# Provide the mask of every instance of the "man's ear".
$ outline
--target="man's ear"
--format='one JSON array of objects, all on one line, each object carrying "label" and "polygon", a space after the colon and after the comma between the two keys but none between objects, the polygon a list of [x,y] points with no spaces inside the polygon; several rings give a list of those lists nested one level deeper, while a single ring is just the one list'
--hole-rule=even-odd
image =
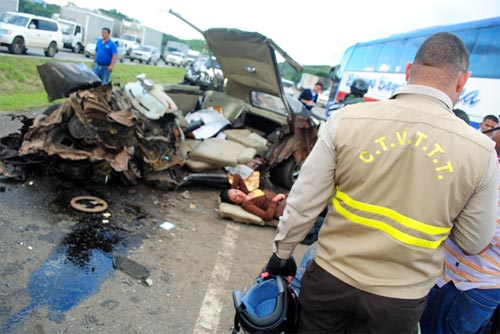
[{"label": "man's ear", "polygon": [[412,62],[408,62],[406,65],[405,72],[405,81],[408,82],[410,75],[412,66]]},{"label": "man's ear", "polygon": [[462,91],[466,83],[470,77],[472,73],[469,71],[465,72],[461,72],[461,73],[459,76],[457,83],[456,92],[459,93]]}]

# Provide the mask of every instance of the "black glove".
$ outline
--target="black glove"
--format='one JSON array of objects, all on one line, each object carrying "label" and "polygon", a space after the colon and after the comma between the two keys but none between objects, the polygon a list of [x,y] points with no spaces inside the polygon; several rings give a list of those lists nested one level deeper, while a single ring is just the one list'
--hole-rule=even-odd
[{"label": "black glove", "polygon": [[265,271],[272,275],[281,275],[285,277],[290,276],[295,276],[297,268],[296,263],[293,256],[286,260],[279,258],[274,252],[264,270]]}]

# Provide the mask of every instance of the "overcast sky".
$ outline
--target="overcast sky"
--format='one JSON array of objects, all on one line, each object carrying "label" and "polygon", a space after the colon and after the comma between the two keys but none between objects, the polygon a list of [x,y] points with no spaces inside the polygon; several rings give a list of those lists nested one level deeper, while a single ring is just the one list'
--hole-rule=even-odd
[{"label": "overcast sky", "polygon": [[[183,39],[202,39],[202,35],[176,17],[167,12],[170,8],[204,31],[210,28],[235,28],[248,31],[256,31],[272,39],[293,58],[304,65],[334,65],[339,62],[345,49],[356,42],[366,41],[431,26],[459,23],[500,16],[500,2],[496,0],[415,0],[411,1],[393,0],[344,0],[289,1],[275,0],[253,0],[249,1],[227,0],[104,0],[71,0],[75,4],[84,8],[95,9],[100,8],[115,9],[130,17],[135,18],[145,25]],[[46,0],[46,2],[65,6],[68,0]]]}]

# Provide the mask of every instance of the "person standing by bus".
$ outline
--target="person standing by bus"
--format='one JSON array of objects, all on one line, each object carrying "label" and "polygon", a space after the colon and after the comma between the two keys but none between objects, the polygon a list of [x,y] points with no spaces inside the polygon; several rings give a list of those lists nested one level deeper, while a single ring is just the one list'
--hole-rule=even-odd
[{"label": "person standing by bus", "polygon": [[470,75],[468,71],[469,60],[467,48],[457,36],[449,33],[436,33],[426,39],[419,49],[413,63],[406,64],[407,85],[398,88],[390,100],[349,105],[333,114],[301,168],[301,173],[290,191],[285,209],[278,226],[271,256],[264,270],[274,275],[293,276],[296,270],[293,251],[310,229],[319,214],[328,204],[332,203],[319,234],[317,253],[305,272],[301,284],[298,319],[299,333],[335,333],[339,332],[376,333],[417,333],[417,326],[425,307],[427,295],[442,270],[444,263],[444,242],[449,236],[465,254],[478,254],[489,244],[496,226],[498,185],[497,158],[493,142],[457,118],[452,111]]},{"label": "person standing by bus", "polygon": [[96,46],[96,52],[94,58],[93,70],[96,75],[100,78],[103,84],[108,83],[117,59],[118,52],[116,44],[110,39],[110,29],[105,26],[102,30],[102,38],[97,41]]},{"label": "person standing by bus", "polygon": [[316,82],[313,88],[311,89],[305,89],[303,90],[298,98],[307,109],[310,110],[316,105],[317,97],[318,99],[318,95],[322,90],[324,85],[320,82]]}]

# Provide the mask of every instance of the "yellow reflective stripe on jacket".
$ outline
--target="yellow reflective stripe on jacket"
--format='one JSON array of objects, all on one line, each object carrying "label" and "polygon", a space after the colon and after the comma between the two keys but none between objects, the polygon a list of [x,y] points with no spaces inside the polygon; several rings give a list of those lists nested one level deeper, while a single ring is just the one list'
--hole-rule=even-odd
[{"label": "yellow reflective stripe on jacket", "polygon": [[427,234],[436,235],[450,232],[451,228],[441,227],[434,226],[426,224],[405,216],[401,214],[394,210],[384,207],[365,203],[357,201],[349,197],[347,194],[337,190],[336,196],[340,199],[347,205],[355,209],[387,217],[407,227]]},{"label": "yellow reflective stripe on jacket", "polygon": [[[347,194],[337,191],[337,195],[332,201],[337,212],[346,218],[351,222],[377,229],[406,244],[423,248],[436,249],[446,239],[451,228],[443,228],[431,226],[414,220],[398,213],[396,211],[386,208],[356,201],[350,198]],[[382,221],[370,218],[362,217],[347,210],[341,205],[337,197],[343,200],[345,204],[362,211],[369,212],[388,217],[396,222],[413,229],[417,231],[433,235],[446,234],[438,240],[432,241],[423,239],[413,236],[401,231],[387,223]],[[415,226],[408,226],[412,222],[418,223]],[[431,230],[432,233],[426,232]],[[376,210],[378,207],[380,210]]]}]

